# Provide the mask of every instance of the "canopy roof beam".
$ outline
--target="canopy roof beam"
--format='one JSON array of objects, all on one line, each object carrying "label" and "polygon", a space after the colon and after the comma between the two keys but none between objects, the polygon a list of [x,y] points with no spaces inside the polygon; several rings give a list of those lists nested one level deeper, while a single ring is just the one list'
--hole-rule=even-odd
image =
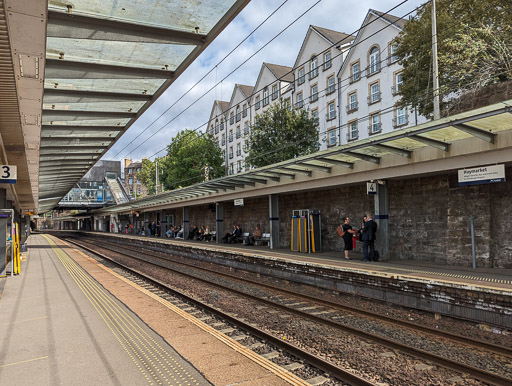
[{"label": "canopy roof beam", "polygon": [[353,164],[352,162],[337,160],[325,157],[319,157],[314,159],[324,162],[329,163],[333,165],[338,165],[349,168],[353,168]]},{"label": "canopy roof beam", "polygon": [[390,153],[397,154],[404,157],[411,158],[412,152],[412,151],[383,144],[372,144],[371,146],[375,147],[375,148],[390,152]]},{"label": "canopy roof beam", "polygon": [[70,89],[48,88],[44,88],[44,96],[55,97],[65,97],[88,98],[98,100],[109,100],[113,99],[121,101],[145,101],[150,100],[152,96],[151,94],[135,93],[111,92],[107,91],[98,91],[84,90]]},{"label": "canopy roof beam", "polygon": [[380,158],[378,157],[373,156],[359,153],[351,151],[347,151],[342,153],[353,157],[358,158],[365,161],[377,164],[381,163],[380,162]]},{"label": "canopy roof beam", "polygon": [[453,124],[452,126],[457,129],[465,132],[474,136],[490,143],[494,143],[495,138],[496,134],[477,128],[470,126],[466,124],[461,123],[459,124]]},{"label": "canopy roof beam", "polygon": [[417,141],[432,147],[437,148],[446,152],[450,151],[449,150],[449,146],[450,144],[445,142],[436,140],[429,138],[424,137],[417,135],[412,135],[408,137],[410,138]]},{"label": "canopy roof beam", "polygon": [[262,178],[259,178],[251,176],[243,175],[245,176],[241,176],[237,177],[238,180],[247,181],[263,184],[267,184],[267,180]]},{"label": "canopy roof beam", "polygon": [[84,62],[70,60],[46,58],[46,66],[45,75],[47,79],[123,79],[138,78],[161,79],[170,79],[174,77],[174,71],[170,71],[166,69],[135,67],[102,63]]},{"label": "canopy roof beam", "polygon": [[311,171],[296,169],[289,166],[283,166],[276,168],[279,169],[286,170],[290,171],[294,173],[305,175],[309,177],[311,177],[312,173]]},{"label": "canopy roof beam", "polygon": [[300,162],[300,166],[304,166],[309,168],[321,171],[327,173],[331,173],[332,169],[331,167],[327,166],[318,165],[312,164],[306,162],[302,162],[301,164]]},{"label": "canopy roof beam", "polygon": [[51,109],[43,109],[43,114],[45,114],[47,119],[49,115],[53,117],[58,117],[75,116],[86,117],[109,118],[133,118],[137,113],[134,111],[103,111],[81,110],[73,110]]},{"label": "canopy roof beam", "polygon": [[203,45],[206,40],[206,35],[193,32],[183,31],[166,28],[162,28],[150,25],[129,23],[124,21],[104,18],[100,18],[76,14],[72,14],[49,10],[48,15],[49,22],[47,36],[50,37],[80,39],[87,39],[128,42],[180,44],[193,45]]}]

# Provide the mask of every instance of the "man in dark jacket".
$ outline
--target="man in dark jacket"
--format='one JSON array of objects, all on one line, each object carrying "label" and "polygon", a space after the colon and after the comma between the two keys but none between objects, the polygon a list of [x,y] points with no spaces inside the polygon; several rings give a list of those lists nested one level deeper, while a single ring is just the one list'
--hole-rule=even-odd
[{"label": "man in dark jacket", "polygon": [[[366,221],[362,230],[363,250],[363,254],[364,256],[363,261],[375,261],[375,257],[374,243],[376,238],[377,226],[376,222],[373,219],[373,215],[369,213],[366,217]],[[368,254],[368,247],[371,250]]]}]

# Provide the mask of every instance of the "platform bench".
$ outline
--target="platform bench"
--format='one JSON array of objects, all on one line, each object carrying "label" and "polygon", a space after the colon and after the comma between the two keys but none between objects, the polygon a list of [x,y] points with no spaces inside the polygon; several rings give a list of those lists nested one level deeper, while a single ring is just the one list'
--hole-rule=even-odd
[{"label": "platform bench", "polygon": [[255,245],[258,245],[258,243],[262,243],[262,245],[266,244],[269,245],[270,241],[270,233],[263,233],[261,238],[259,239],[255,239]]}]

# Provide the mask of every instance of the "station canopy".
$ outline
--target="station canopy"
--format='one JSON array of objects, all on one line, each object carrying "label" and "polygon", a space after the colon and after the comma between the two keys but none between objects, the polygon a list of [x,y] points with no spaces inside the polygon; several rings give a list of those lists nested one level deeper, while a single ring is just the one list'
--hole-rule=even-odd
[{"label": "station canopy", "polygon": [[[297,176],[301,176],[300,181],[315,180],[319,189],[322,185],[321,179],[338,173],[333,171],[333,167],[341,167],[349,174],[356,172],[355,163],[367,163],[370,171],[381,166],[381,159],[387,155],[397,155],[403,158],[405,164],[414,163],[412,154],[428,147],[439,151],[438,157],[442,159],[449,156],[451,147],[455,142],[476,138],[483,144],[490,145],[496,149],[503,146],[508,147],[506,140],[498,145],[496,138],[500,135],[512,130],[512,99],[499,103],[411,127],[396,130],[392,132],[347,144],[334,147],[315,153],[259,168],[201,183],[117,205],[91,211],[87,215],[81,214],[76,217],[85,217],[95,214],[100,215],[143,211],[168,205],[183,204],[188,201],[208,197],[214,202],[223,200],[221,196],[234,191],[238,193],[253,188],[263,188],[285,182],[293,184]],[[254,197],[265,195],[265,189],[254,192]]]},{"label": "station canopy", "polygon": [[213,1],[183,0],[77,0],[68,2],[48,0],[47,39],[39,172],[39,213],[54,208],[60,200],[102,156],[133,123],[173,82],[242,9],[251,0],[219,0]]}]

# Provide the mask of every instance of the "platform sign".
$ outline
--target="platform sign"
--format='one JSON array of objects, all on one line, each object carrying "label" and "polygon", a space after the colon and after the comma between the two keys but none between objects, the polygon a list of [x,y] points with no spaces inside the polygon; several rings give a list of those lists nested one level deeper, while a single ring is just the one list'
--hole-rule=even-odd
[{"label": "platform sign", "polygon": [[0,183],[6,183],[15,184],[17,180],[17,166],[13,165],[0,165]]},{"label": "platform sign", "polygon": [[367,182],[367,194],[377,194],[377,182]]},{"label": "platform sign", "polygon": [[244,200],[242,199],[235,199],[234,202],[234,206],[236,206],[243,207],[244,205]]},{"label": "platform sign", "polygon": [[500,164],[469,169],[463,169],[458,171],[458,185],[462,186],[493,183],[505,181],[505,169],[504,164]]}]

